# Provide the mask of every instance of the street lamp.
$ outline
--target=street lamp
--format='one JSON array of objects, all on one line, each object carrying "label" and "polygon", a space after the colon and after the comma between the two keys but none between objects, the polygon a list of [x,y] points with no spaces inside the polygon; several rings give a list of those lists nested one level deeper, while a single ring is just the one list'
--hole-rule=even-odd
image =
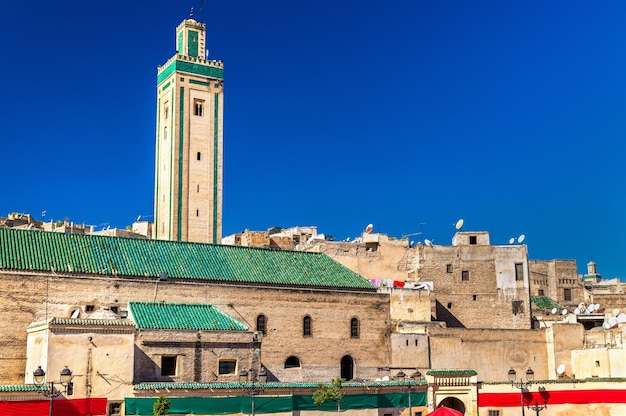
[{"label": "street lamp", "polygon": [[43,388],[46,383],[46,372],[39,366],[33,373],[33,380],[39,394],[50,399],[49,408],[49,415],[53,416],[53,399],[64,393],[71,395],[73,394],[72,371],[66,366],[60,371],[60,381],[56,383],[60,383],[63,387],[63,392],[55,388],[55,381],[48,381],[46,390]]},{"label": "street lamp", "polygon": [[525,374],[526,380],[525,382],[521,377],[518,381],[516,378],[516,372],[512,367],[508,372],[508,377],[511,384],[514,388],[520,389],[521,395],[521,408],[522,412],[520,413],[524,416],[524,401],[523,394],[524,390],[528,388],[533,382],[534,378],[534,371],[529,367]]},{"label": "street lamp", "polygon": [[251,369],[250,372],[250,381],[249,378],[249,373],[247,369],[242,369],[239,374],[239,382],[243,390],[247,392],[251,397],[251,415],[254,416],[255,414],[255,396],[263,392],[264,390],[263,386],[267,380],[267,374],[266,369],[262,368],[256,375],[256,371]]},{"label": "street lamp", "polygon": [[397,373],[396,378],[400,384],[406,384],[406,388],[408,395],[409,416],[413,416],[412,411],[412,380],[417,380],[418,382],[421,378],[421,373],[417,369],[411,376],[407,377],[405,373],[401,369],[401,371]]}]

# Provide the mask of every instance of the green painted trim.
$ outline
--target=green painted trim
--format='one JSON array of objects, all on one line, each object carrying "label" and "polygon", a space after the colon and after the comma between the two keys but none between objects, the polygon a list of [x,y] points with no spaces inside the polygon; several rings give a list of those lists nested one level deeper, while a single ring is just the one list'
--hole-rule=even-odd
[{"label": "green painted trim", "polygon": [[178,202],[177,211],[178,215],[177,222],[178,226],[177,233],[177,241],[182,241],[182,208],[183,198],[182,194],[183,182],[183,160],[184,154],[183,150],[184,140],[184,87],[180,87],[180,107],[179,111],[180,117],[179,124],[179,150],[178,173]]},{"label": "green painted trim", "polygon": [[188,40],[187,45],[188,45],[186,53],[189,56],[196,57],[200,56],[198,54],[199,50],[198,45],[199,38],[198,31],[190,30],[187,33]]},{"label": "green painted trim", "polygon": [[154,233],[154,238],[158,238],[158,215],[159,197],[158,193],[159,183],[160,159],[160,141],[159,136],[161,127],[160,124],[160,116],[161,100],[162,99],[158,98],[157,103],[157,110],[156,143],[156,147],[155,186],[155,196],[154,219],[154,224],[156,229]]},{"label": "green painted trim", "polygon": [[219,119],[219,93],[215,93],[214,97],[214,158],[213,163],[214,167],[213,176],[214,180],[213,187],[213,239],[212,243],[217,245],[218,238],[217,234],[218,224],[218,207],[219,203],[218,198],[218,165],[219,157],[218,153],[219,149],[219,131],[218,127]]},{"label": "green painted trim", "polygon": [[171,83],[169,80],[168,82],[164,84],[161,90],[162,91],[163,91],[169,87]]},{"label": "green painted trim", "polygon": [[157,85],[159,85],[171,75],[174,71],[188,73],[216,79],[223,79],[224,73],[224,69],[204,64],[183,61],[176,59],[160,71],[157,76]]},{"label": "green painted trim", "polygon": [[175,135],[174,128],[175,124],[174,109],[175,111],[176,88],[171,88],[171,113],[170,124],[169,126],[171,131],[170,136],[170,162],[169,160],[170,172],[169,189],[168,196],[169,206],[168,231],[167,239],[172,240],[173,215],[174,191],[174,175],[175,171],[174,167],[175,143]]},{"label": "green painted trim", "polygon": [[205,86],[211,87],[211,83],[209,82],[205,82],[192,79],[191,80],[190,78],[189,83],[194,84]]}]

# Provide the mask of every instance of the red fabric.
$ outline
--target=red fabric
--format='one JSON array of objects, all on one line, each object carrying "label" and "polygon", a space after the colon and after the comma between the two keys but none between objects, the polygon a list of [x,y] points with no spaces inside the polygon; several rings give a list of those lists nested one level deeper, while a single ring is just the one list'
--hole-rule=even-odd
[{"label": "red fabric", "polygon": [[[567,390],[559,391],[524,392],[524,405],[563,404],[580,404],[603,403],[626,403],[626,390]],[[521,403],[520,393],[478,393],[478,403],[479,407],[519,407]]]},{"label": "red fabric", "polygon": [[405,282],[403,281],[394,281],[393,284],[394,282],[394,287],[397,287],[404,288],[405,284]]},{"label": "red fabric", "polygon": [[463,413],[462,413],[458,411],[444,406],[441,406],[434,411],[428,414],[427,416],[463,416]]},{"label": "red fabric", "polygon": [[[58,399],[54,399],[53,404],[53,416],[103,416],[107,414],[107,398],[86,398],[84,399],[74,399],[68,400]],[[30,400],[28,401],[0,401],[0,415],[5,416],[48,416],[50,400]]]}]

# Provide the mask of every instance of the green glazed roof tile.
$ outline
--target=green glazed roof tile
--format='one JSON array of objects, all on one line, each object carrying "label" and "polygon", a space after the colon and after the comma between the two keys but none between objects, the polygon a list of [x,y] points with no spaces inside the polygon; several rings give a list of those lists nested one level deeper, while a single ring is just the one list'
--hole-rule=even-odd
[{"label": "green glazed roof tile", "polygon": [[222,311],[213,305],[199,304],[157,303],[130,302],[129,307],[132,318],[138,328],[149,329],[205,330],[216,330],[247,331],[248,327]]},{"label": "green glazed roof tile", "polygon": [[86,274],[96,274],[125,277],[157,277],[164,272],[172,279],[187,279],[220,282],[307,287],[326,287],[374,291],[378,289],[365,279],[324,254],[257,248],[117,237],[0,228],[0,269]]}]

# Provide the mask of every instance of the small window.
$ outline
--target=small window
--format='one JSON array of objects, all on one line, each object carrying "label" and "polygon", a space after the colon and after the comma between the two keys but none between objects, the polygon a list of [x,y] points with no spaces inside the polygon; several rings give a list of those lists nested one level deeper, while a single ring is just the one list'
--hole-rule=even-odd
[{"label": "small window", "polygon": [[112,306],[110,309],[112,313],[118,314],[119,310],[119,307],[117,306]]},{"label": "small window", "polygon": [[197,116],[203,116],[204,102],[204,100],[196,99],[194,99],[194,115]]},{"label": "small window", "polygon": [[447,306],[448,309],[451,309],[452,307],[452,303],[448,303]]},{"label": "small window", "polygon": [[472,295],[473,302],[474,301],[478,300],[477,299],[477,295]]},{"label": "small window", "polygon": [[88,312],[93,312],[95,310],[95,306],[93,305],[86,305],[85,307],[85,311]]},{"label": "small window", "polygon": [[264,334],[266,334],[266,317],[262,314],[257,317],[257,321],[256,330],[263,333]]},{"label": "small window", "polygon": [[522,263],[516,263],[515,266],[515,280],[518,281],[522,281],[524,280],[524,276],[523,265]]},{"label": "small window", "polygon": [[514,300],[513,302],[512,300],[512,311],[514,315],[518,315],[516,314],[521,313],[524,311],[523,305],[523,301],[518,300]]},{"label": "small window", "polygon": [[197,187],[197,191],[199,194],[200,190],[200,186],[198,183]]},{"label": "small window", "polygon": [[453,273],[453,265],[451,264],[447,264],[446,267],[446,272],[449,273]]},{"label": "small window", "polygon": [[596,367],[600,367],[600,361],[595,361]]},{"label": "small window", "polygon": [[285,368],[300,368],[300,362],[298,358],[294,356],[290,356],[290,358],[289,356],[285,362],[284,367]]},{"label": "small window", "polygon": [[351,319],[351,323],[350,330],[351,338],[358,338],[359,336],[359,322],[357,318],[353,318]]},{"label": "small window", "polygon": [[569,288],[565,288],[564,291],[564,300],[567,301],[571,301],[572,299],[571,289]]},{"label": "small window", "polygon": [[538,289],[538,296],[545,296],[545,292],[544,289]]},{"label": "small window", "polygon": [[226,360],[220,360],[219,363],[219,370],[218,370],[220,375],[233,374],[235,373],[236,365],[236,360],[228,359],[224,359]]},{"label": "small window", "polygon": [[177,367],[177,356],[162,356],[161,363],[161,376],[175,376]]},{"label": "small window", "polygon": [[121,415],[121,402],[109,402],[109,413],[107,413],[111,416]]},{"label": "small window", "polygon": [[197,152],[197,160],[200,161],[201,159],[201,152]]},{"label": "small window", "polygon": [[309,316],[305,316],[303,319],[303,336],[311,336],[311,319]]},{"label": "small window", "polygon": [[198,218],[199,214],[199,209],[197,209],[196,211],[196,215]]},{"label": "small window", "polygon": [[477,243],[477,236],[469,236],[469,244],[472,245],[476,245]]},{"label": "small window", "polygon": [[415,339],[415,346],[418,346],[418,339]]},{"label": "small window", "polygon": [[164,119],[167,120],[169,116],[169,102],[166,102],[164,105]]},{"label": "small window", "polygon": [[489,410],[488,412],[488,416],[500,416],[500,410]]},{"label": "small window", "polygon": [[469,275],[470,277],[469,271],[465,270],[463,270],[462,273],[462,281],[469,281]]},{"label": "small window", "polygon": [[168,139],[168,132],[167,127],[168,126],[164,127],[163,132],[163,139],[166,140]]}]

